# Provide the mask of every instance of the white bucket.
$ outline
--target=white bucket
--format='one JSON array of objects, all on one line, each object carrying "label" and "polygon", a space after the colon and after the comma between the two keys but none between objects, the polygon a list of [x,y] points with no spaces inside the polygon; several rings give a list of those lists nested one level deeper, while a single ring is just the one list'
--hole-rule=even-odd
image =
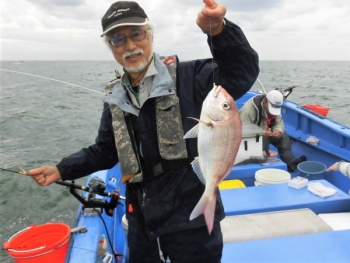
[{"label": "white bucket", "polygon": [[263,185],[278,184],[287,183],[291,178],[291,174],[284,170],[271,168],[266,168],[268,169],[263,169],[256,171],[255,176],[256,182],[255,180],[255,185],[258,186]]}]

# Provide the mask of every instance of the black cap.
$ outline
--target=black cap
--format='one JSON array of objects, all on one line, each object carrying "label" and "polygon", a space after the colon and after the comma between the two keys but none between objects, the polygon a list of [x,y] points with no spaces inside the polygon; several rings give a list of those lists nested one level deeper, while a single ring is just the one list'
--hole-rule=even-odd
[{"label": "black cap", "polygon": [[111,5],[111,6],[103,17],[101,21],[102,23],[103,33],[101,37],[111,30],[118,27],[122,26],[131,25],[143,25],[147,24],[147,16],[143,9],[135,2],[129,1],[119,1]]}]

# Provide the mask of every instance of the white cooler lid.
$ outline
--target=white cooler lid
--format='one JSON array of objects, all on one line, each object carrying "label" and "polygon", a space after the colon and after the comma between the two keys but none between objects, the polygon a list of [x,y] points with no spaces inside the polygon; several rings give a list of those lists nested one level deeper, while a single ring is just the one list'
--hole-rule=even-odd
[{"label": "white cooler lid", "polygon": [[345,212],[343,213],[329,213],[319,214],[318,216],[323,220],[329,225],[331,226],[333,230],[345,230],[350,229],[350,212]]},{"label": "white cooler lid", "polygon": [[255,124],[243,124],[242,127],[242,138],[246,138],[255,137],[257,135],[261,136],[264,132],[263,129]]}]

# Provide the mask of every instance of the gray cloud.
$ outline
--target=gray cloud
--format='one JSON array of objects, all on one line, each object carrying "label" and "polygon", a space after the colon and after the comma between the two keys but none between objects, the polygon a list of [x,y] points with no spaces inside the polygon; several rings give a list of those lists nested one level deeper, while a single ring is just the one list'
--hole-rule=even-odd
[{"label": "gray cloud", "polygon": [[[229,0],[223,0],[221,1],[217,1],[217,3],[223,5],[229,10],[230,10],[238,12],[252,12],[273,8],[277,8],[282,4],[284,0]],[[204,6],[201,1],[195,0],[179,0],[177,1],[173,1],[178,5],[182,5],[188,7],[194,7],[192,6],[199,7]],[[168,1],[163,1],[166,2]]]},{"label": "gray cloud", "polygon": [[[350,58],[349,49],[350,12],[348,0],[323,0],[313,1],[297,0],[293,1],[287,0],[223,0],[217,2],[226,6],[227,10],[226,18],[240,26],[243,30],[252,46],[256,49],[263,60],[274,59],[286,60],[291,59],[305,59],[312,58],[341,60],[345,58]],[[3,2],[0,28],[1,36],[1,59],[13,60],[32,59],[97,59],[113,59],[109,51],[103,43],[100,37],[101,29],[100,19],[114,1],[107,0],[12,0]],[[208,57],[210,53],[206,41],[206,37],[197,26],[195,22],[198,13],[205,6],[201,0],[138,0],[139,4],[143,7],[151,20],[157,24],[155,35],[154,48],[157,53],[164,54],[178,54],[181,60]]]},{"label": "gray cloud", "polygon": [[226,0],[222,1],[223,6],[224,4],[229,10],[233,10],[237,12],[243,11],[241,12],[254,12],[273,8],[277,8],[280,7],[283,2],[283,0],[265,0],[261,1],[253,0],[243,0],[245,1],[237,0]]},{"label": "gray cloud", "polygon": [[76,7],[85,4],[86,0],[28,0],[28,2],[30,2],[45,9],[50,9],[52,8],[65,6]]}]

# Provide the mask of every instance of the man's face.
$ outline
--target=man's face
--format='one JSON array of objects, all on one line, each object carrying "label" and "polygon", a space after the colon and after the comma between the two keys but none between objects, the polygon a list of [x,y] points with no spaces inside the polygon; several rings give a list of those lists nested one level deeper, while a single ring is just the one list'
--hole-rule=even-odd
[{"label": "man's face", "polygon": [[[139,72],[143,71],[147,67],[149,63],[152,58],[153,52],[153,36],[150,30],[146,31],[146,35],[144,39],[136,42],[132,41],[129,36],[136,33],[134,31],[141,30],[145,30],[149,29],[148,25],[142,26],[126,26],[114,29],[111,34],[112,38],[121,35],[128,36],[124,45],[117,47],[112,47],[112,52],[115,58],[124,68],[128,72]],[[141,31],[143,35],[145,32]]]},{"label": "man's face", "polygon": [[263,101],[263,106],[265,111],[269,114],[270,114],[268,108],[268,102],[266,98],[264,98]]}]

